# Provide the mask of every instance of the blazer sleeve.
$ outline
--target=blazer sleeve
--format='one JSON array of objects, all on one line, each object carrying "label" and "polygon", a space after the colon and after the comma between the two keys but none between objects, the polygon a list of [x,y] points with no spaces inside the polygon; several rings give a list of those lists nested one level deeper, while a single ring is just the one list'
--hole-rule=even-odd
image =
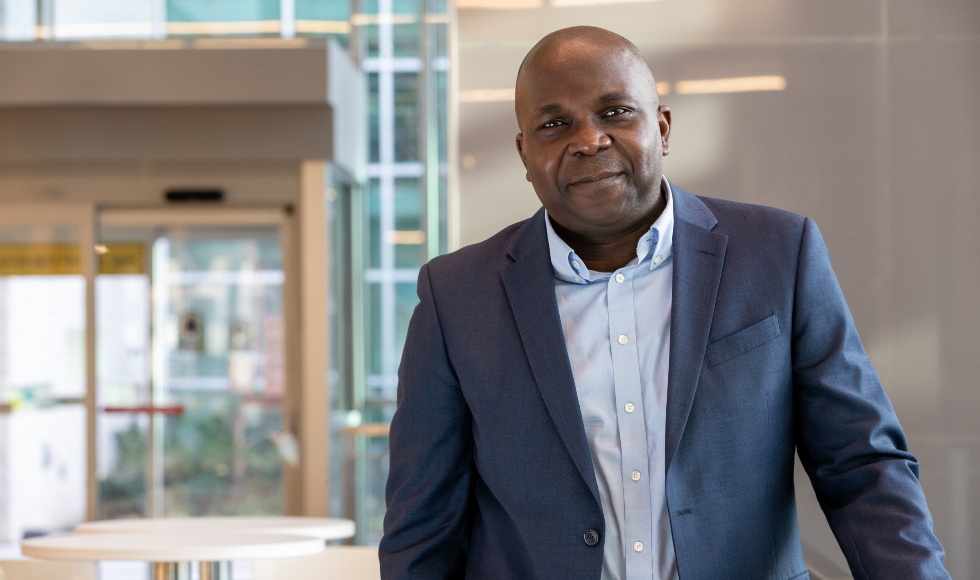
[{"label": "blazer sleeve", "polygon": [[950,579],[943,567],[944,551],[932,530],[932,520],[918,478],[918,462],[908,450],[906,439],[892,406],[861,343],[830,262],[829,254],[814,221],[805,219],[797,269],[792,335],[795,418],[798,454],[856,580],[927,579]]},{"label": "blazer sleeve", "polygon": [[447,353],[427,266],[422,267],[418,282],[419,303],[410,322],[400,367],[396,410],[390,428],[390,467],[386,489],[387,510],[384,521],[384,533],[379,549],[382,579],[389,580],[464,578],[470,533],[473,496],[473,442],[471,426],[472,419]]}]

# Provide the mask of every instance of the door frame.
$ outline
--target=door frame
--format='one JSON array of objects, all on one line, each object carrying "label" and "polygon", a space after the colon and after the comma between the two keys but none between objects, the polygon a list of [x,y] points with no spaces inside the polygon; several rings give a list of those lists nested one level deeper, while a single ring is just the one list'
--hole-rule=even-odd
[{"label": "door frame", "polygon": [[[284,333],[285,391],[282,410],[283,416],[283,431],[292,435],[302,442],[301,423],[303,392],[298,368],[300,347],[302,339],[300,328],[298,281],[300,277],[297,258],[295,217],[292,206],[264,206],[242,207],[226,206],[204,207],[195,205],[186,207],[157,206],[117,208],[109,207],[98,208],[94,219],[97,231],[102,226],[227,226],[274,225],[278,227],[283,273],[283,317]],[[303,453],[297,468],[282,462],[284,513],[299,515],[295,507],[300,501],[297,496],[302,494]],[[90,477],[93,487],[97,485],[95,470],[96,461],[90,461]],[[97,493],[88,519],[95,519],[98,505]],[[153,491],[148,496],[148,506],[153,502]],[[156,422],[151,415],[151,432]]]}]

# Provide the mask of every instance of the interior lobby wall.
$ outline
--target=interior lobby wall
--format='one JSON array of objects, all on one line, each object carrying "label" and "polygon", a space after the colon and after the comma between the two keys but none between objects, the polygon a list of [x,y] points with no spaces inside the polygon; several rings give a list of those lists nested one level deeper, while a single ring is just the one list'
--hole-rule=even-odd
[{"label": "interior lobby wall", "polygon": [[[618,32],[638,45],[662,86],[661,102],[673,110],[672,149],[663,170],[674,183],[695,194],[774,206],[812,217],[820,227],[864,344],[880,373],[921,465],[921,478],[953,578],[980,577],[980,497],[980,388],[978,269],[980,190],[980,115],[975,102],[980,89],[980,5],[973,0],[950,0],[938,4],[915,0],[793,2],[786,0],[673,0],[625,2],[511,1],[511,9],[483,9],[487,2],[459,0],[460,233],[462,245],[478,242],[513,222],[527,218],[540,207],[516,152],[512,85],[522,57],[541,36],[566,26],[593,24]],[[805,477],[798,473],[801,530],[810,561],[823,561],[829,577],[846,577],[846,565]],[[762,76],[784,78],[782,89],[708,93],[684,81]]]}]

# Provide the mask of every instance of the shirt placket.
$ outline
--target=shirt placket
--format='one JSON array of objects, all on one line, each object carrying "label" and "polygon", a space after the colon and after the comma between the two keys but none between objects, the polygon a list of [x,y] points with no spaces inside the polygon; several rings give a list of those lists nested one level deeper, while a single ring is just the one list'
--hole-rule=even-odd
[{"label": "shirt placket", "polygon": [[652,578],[652,554],[655,548],[652,544],[651,497],[648,442],[643,405],[637,341],[633,289],[633,278],[637,265],[613,272],[608,281],[609,333],[611,344],[614,385],[622,453],[621,475],[624,494],[624,523],[622,540],[625,545],[626,578],[632,580]]}]

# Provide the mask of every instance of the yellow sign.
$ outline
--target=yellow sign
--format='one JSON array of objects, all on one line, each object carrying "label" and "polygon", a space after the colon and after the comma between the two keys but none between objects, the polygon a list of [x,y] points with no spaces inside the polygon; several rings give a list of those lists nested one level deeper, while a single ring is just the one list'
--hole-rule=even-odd
[{"label": "yellow sign", "polygon": [[8,245],[0,245],[0,276],[60,275],[81,274],[81,269],[77,244],[36,244]]},{"label": "yellow sign", "polygon": [[[0,276],[81,275],[79,244],[0,244]],[[107,244],[98,246],[100,274],[145,274],[144,249],[142,244],[131,243],[129,244]]]},{"label": "yellow sign", "polygon": [[106,244],[104,247],[106,251],[100,254],[99,274],[145,274],[144,245],[136,243],[128,243],[126,244]]}]

